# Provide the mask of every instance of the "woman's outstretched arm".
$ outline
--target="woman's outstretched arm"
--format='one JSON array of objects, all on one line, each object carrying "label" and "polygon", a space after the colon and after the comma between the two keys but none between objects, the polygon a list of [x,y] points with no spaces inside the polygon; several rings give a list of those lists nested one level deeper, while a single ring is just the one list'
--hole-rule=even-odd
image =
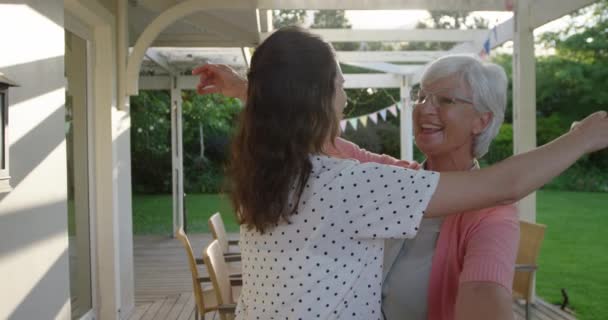
[{"label": "woman's outstretched arm", "polygon": [[606,111],[600,111],[588,116],[569,132],[543,146],[528,152],[513,156],[496,164],[481,170],[466,172],[446,172],[442,173],[437,187],[426,210],[426,216],[441,216],[453,213],[462,212],[515,202],[536,190],[564,171],[578,159],[585,154],[606,148],[608,144],[608,119]]}]

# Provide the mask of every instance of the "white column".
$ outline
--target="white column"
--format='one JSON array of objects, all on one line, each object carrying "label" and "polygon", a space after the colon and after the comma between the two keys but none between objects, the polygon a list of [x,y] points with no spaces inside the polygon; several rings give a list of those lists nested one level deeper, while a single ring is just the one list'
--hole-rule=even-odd
[{"label": "white column", "polygon": [[128,1],[117,1],[116,28],[116,68],[117,90],[117,106],[113,113],[113,120],[114,134],[113,141],[115,158],[114,156],[115,183],[114,187],[118,213],[119,263],[120,271],[119,275],[120,305],[119,317],[124,318],[132,312],[135,307],[135,300],[133,242],[132,199],[131,152],[131,120],[129,108],[129,98],[126,94],[126,65],[129,47],[128,40]]},{"label": "white column", "polygon": [[[530,0],[517,0],[514,15],[515,24],[514,41],[513,66],[513,131],[514,153],[517,154],[528,151],[536,147],[536,92],[535,65],[533,28],[530,24]],[[532,222],[536,221],[536,194],[534,193],[518,202],[518,206],[520,214],[520,219]]]},{"label": "white column", "polygon": [[258,30],[260,33],[263,32],[269,32],[273,31],[274,28],[273,23],[273,15],[272,10],[258,9],[257,16],[258,14]]},{"label": "white column", "polygon": [[173,194],[173,234],[175,237],[175,232],[179,227],[183,227],[184,223],[183,184],[183,154],[182,131],[182,108],[181,89],[178,85],[177,76],[173,75],[171,78],[171,128],[172,164],[172,172],[173,182],[172,186]]},{"label": "white column", "polygon": [[401,81],[400,94],[400,101],[401,105],[400,116],[400,127],[401,159],[409,161],[413,161],[413,134],[412,111],[412,107],[409,95],[410,89],[410,76],[403,76]]}]

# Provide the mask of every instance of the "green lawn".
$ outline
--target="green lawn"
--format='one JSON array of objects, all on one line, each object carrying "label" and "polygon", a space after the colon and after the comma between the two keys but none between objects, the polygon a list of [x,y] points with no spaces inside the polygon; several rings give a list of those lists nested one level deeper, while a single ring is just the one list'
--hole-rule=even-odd
[{"label": "green lawn", "polygon": [[[570,307],[574,309],[581,320],[602,320],[608,317],[608,193],[588,193],[549,191],[538,192],[538,222],[548,225],[539,263],[540,267],[537,279],[538,294],[550,302],[557,303],[561,301],[560,288],[566,288],[570,298]],[[172,228],[171,217],[171,195],[159,196],[133,196],[133,224],[135,234],[169,234]],[[222,213],[228,231],[237,231],[238,227],[234,220],[234,216],[226,195],[192,194],[187,196],[187,207],[189,232],[208,232],[207,220],[210,215],[218,211]]]},{"label": "green lawn", "polygon": [[579,320],[599,320],[608,319],[608,193],[561,192],[557,191],[542,191],[538,193],[538,211],[537,222],[548,225],[541,253],[537,281],[538,294],[550,302],[556,303],[561,301],[560,289],[565,288],[570,298],[571,306],[577,313]]},{"label": "green lawn", "polygon": [[[170,234],[172,231],[172,195],[133,195],[133,228],[135,234]],[[226,195],[206,194],[188,194],[186,198],[187,227],[189,233],[194,233],[209,232],[207,222],[209,217],[216,212],[221,212],[227,231],[238,231],[238,226],[235,221],[233,211]]]}]

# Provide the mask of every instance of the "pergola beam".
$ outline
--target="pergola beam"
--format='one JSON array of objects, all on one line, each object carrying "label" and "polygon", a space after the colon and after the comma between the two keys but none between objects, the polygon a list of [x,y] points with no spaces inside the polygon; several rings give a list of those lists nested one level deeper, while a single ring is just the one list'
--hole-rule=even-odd
[{"label": "pergola beam", "polygon": [[[484,29],[466,30],[423,29],[413,29],[409,30],[401,29],[361,30],[345,29],[310,29],[311,32],[319,35],[325,40],[329,42],[362,42],[367,41],[422,42],[432,41],[447,42],[459,42],[472,41],[484,36],[489,31]],[[260,38],[264,39],[268,37],[271,33],[262,33]]]},{"label": "pergola beam", "polygon": [[172,67],[166,57],[161,54],[156,50],[154,48],[150,48],[146,51],[145,56],[151,60],[166,71],[171,74],[176,74],[175,68]]},{"label": "pergola beam", "polygon": [[549,22],[571,13],[574,11],[592,4],[597,0],[571,0],[565,1],[543,0],[537,0],[530,3],[531,8],[530,9],[531,14],[530,23],[531,27],[535,28],[543,25]]},{"label": "pergola beam", "polygon": [[411,75],[415,73],[423,67],[423,65],[398,65],[389,63],[381,62],[342,62],[349,65],[350,65],[372,70],[384,72],[392,74],[407,75]]},{"label": "pergola beam", "polygon": [[258,0],[258,7],[266,9],[285,9],[330,10],[339,9],[362,10],[394,10],[417,9],[434,11],[435,10],[464,11],[508,11],[507,1],[501,0],[368,0],[364,1],[356,0]]},{"label": "pergola beam", "polygon": [[158,36],[152,43],[150,47],[188,47],[186,48],[195,47],[216,47],[221,48],[250,46],[253,47],[257,44],[253,42],[229,39],[220,39],[213,37],[206,36],[203,34],[181,34],[177,35],[166,34]]},{"label": "pergola beam", "polygon": [[420,62],[424,63],[432,61],[446,54],[446,51],[337,51],[336,54],[339,61],[350,62]]},{"label": "pergola beam", "polygon": [[[364,88],[400,88],[402,84],[402,77],[400,76],[388,74],[345,74],[345,88],[349,89]],[[172,88],[171,83],[171,77],[164,75],[166,76],[140,76],[139,80],[140,90],[169,90]],[[185,90],[195,90],[198,83],[199,78],[195,76],[178,76],[176,82],[176,87]]]}]

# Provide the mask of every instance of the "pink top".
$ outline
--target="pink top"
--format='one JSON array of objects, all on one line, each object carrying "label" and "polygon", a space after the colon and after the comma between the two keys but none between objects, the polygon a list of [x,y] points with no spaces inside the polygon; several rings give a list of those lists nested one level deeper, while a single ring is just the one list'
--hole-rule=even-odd
[{"label": "pink top", "polygon": [[[428,298],[428,320],[445,320],[454,318],[456,300],[460,283],[469,282],[491,282],[499,284],[511,292],[514,273],[514,266],[517,252],[519,237],[519,221],[516,206],[509,205],[490,208],[476,211],[448,216],[443,221],[434,254],[429,283]],[[380,155],[369,152],[348,141],[338,138],[336,142],[336,148],[330,147],[328,153],[333,156],[356,159],[361,162],[375,162],[394,165],[416,169],[421,168],[419,164],[396,159],[386,155]]]}]

